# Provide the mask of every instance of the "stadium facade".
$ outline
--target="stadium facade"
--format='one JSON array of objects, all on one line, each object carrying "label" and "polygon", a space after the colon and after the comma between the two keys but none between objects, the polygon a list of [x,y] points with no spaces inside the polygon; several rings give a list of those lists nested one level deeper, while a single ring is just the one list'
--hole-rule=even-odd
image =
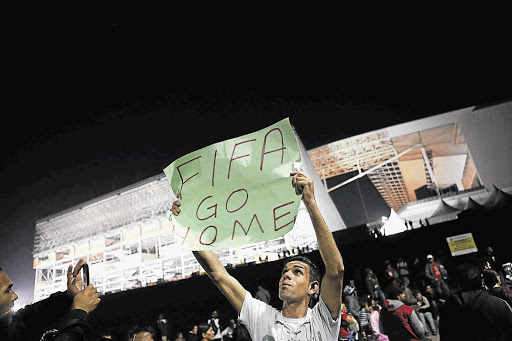
[{"label": "stadium facade", "polygon": [[[37,221],[33,251],[35,276],[34,302],[48,297],[52,293],[66,288],[66,275],[68,266],[77,262],[81,258],[88,261],[91,281],[102,295],[160,283],[185,279],[202,271],[191,251],[181,247],[175,239],[172,225],[167,216],[173,195],[169,183],[163,172],[161,174],[110,193]],[[275,260],[282,256],[311,251],[317,249],[315,234],[305,207],[301,202],[293,230],[284,236],[273,240],[227,248],[214,251],[225,266],[237,266],[258,262]],[[319,207],[326,221],[333,231],[347,228],[324,187],[320,186],[316,190],[316,196]],[[303,169],[320,183],[315,171],[300,140],[297,136],[301,153]]]},{"label": "stadium facade", "polygon": [[[317,201],[327,223],[333,232],[347,227],[328,193],[363,176],[368,176],[392,211],[396,211],[400,219],[414,222],[414,228],[420,227],[423,218],[435,223],[456,218],[456,213],[473,202],[483,204],[496,197],[497,190],[511,191],[512,187],[512,102],[470,107],[393,126],[341,140],[307,151],[299,140],[304,170],[320,184],[322,180],[357,170],[357,175],[333,187],[316,186]],[[68,266],[83,257],[89,263],[92,282],[102,294],[111,293],[168,281],[180,280],[199,273],[201,269],[191,252],[180,247],[175,241],[171,224],[167,218],[171,194],[169,184],[163,173],[37,221],[33,251],[35,275],[34,301],[38,301],[66,287],[66,272]],[[317,248],[314,233],[305,208],[301,205],[294,229],[286,235],[274,240],[219,250],[217,254],[224,265],[236,267],[243,264],[277,259],[286,252],[296,253]]]}]

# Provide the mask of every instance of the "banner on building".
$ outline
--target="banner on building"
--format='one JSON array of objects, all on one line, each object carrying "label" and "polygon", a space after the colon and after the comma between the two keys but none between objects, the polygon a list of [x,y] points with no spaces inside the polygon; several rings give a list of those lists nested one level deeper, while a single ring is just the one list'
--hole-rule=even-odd
[{"label": "banner on building", "polygon": [[287,233],[293,228],[300,204],[301,196],[295,193],[290,172],[302,169],[300,152],[296,138],[288,117],[268,127],[253,133],[214,144],[188,154],[172,162],[164,171],[173,191],[181,203],[181,214],[168,217],[173,221],[174,237],[178,243],[192,250],[207,250],[275,239]]},{"label": "banner on building", "polygon": [[476,244],[471,233],[467,233],[459,235],[446,238],[449,248],[451,252],[452,256],[457,256],[475,252],[479,252],[478,251]]}]

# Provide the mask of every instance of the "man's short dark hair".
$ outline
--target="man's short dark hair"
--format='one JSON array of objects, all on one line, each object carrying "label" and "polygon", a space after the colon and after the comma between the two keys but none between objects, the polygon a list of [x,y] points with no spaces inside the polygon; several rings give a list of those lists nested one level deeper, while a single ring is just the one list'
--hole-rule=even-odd
[{"label": "man's short dark hair", "polygon": [[404,288],[394,285],[390,285],[388,289],[387,290],[387,296],[391,299],[395,300],[398,298],[396,297],[400,295],[404,292]]},{"label": "man's short dark hair", "polygon": [[455,279],[462,290],[472,290],[481,289],[482,280],[480,268],[476,264],[470,263],[463,263],[456,266],[454,279]]},{"label": "man's short dark hair", "polygon": [[498,285],[498,274],[495,270],[491,269],[484,269],[482,272],[482,277],[486,286],[490,289],[494,287],[497,283]]},{"label": "man's short dark hair", "polygon": [[138,326],[138,325],[129,331],[129,336],[131,339],[135,335],[141,332],[146,332],[150,333],[153,340],[160,340],[161,335],[158,329],[149,325]]},{"label": "man's short dark hair", "polygon": [[197,335],[197,339],[200,340],[202,339],[202,334],[207,332],[210,328],[211,326],[213,330],[213,326],[207,323],[202,323],[198,325]]},{"label": "man's short dark hair", "polygon": [[285,265],[290,262],[295,261],[299,261],[304,263],[308,265],[310,269],[309,272],[310,279],[309,282],[316,281],[320,283],[320,272],[316,265],[308,258],[304,256],[294,256],[284,261],[286,262],[283,264],[286,264]]}]

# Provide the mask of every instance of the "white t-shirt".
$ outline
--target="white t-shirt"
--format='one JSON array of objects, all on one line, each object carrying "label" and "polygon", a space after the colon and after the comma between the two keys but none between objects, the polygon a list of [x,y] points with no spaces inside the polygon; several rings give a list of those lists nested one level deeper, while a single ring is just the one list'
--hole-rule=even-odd
[{"label": "white t-shirt", "polygon": [[297,319],[284,317],[280,311],[263,302],[256,299],[247,291],[238,320],[247,327],[253,341],[336,341],[339,333],[341,320],[341,306],[337,321],[333,320],[327,307],[321,297],[316,305],[312,309],[308,308],[306,317]]}]

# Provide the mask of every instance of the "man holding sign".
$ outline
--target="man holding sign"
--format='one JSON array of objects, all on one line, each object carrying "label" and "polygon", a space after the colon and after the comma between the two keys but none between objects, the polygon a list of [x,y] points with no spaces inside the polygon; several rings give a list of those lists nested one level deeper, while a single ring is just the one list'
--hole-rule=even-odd
[{"label": "man holding sign", "polygon": [[289,172],[301,169],[301,156],[295,135],[288,119],[284,119],[268,127],[256,132],[214,144],[183,156],[171,163],[164,171],[170,183],[173,195],[181,200],[183,212],[179,217],[172,217],[174,236],[177,243],[191,250],[211,250],[217,248],[230,247],[274,239],[282,236],[293,229],[300,203],[300,199],[290,185]]},{"label": "man holding sign", "polygon": [[[343,285],[344,266],[342,258],[331,233],[320,212],[315,199],[313,179],[301,172],[296,171],[289,173],[291,177],[288,187],[295,190],[297,196],[302,194],[302,199],[308,211],[317,239],[320,254],[325,265],[325,273],[321,281],[321,292],[320,288],[320,278],[317,267],[307,258],[299,256],[288,259],[282,270],[279,282],[279,297],[284,302],[280,312],[269,305],[256,299],[233,277],[229,274],[215,254],[210,250],[192,251],[195,257],[213,282],[228,300],[238,313],[240,321],[247,327],[253,341],[267,340],[328,341],[336,340],[340,329],[341,301],[341,292]],[[180,214],[181,201],[174,201],[171,211],[175,216]],[[311,299],[320,292],[319,302],[311,309],[309,307]]]}]

